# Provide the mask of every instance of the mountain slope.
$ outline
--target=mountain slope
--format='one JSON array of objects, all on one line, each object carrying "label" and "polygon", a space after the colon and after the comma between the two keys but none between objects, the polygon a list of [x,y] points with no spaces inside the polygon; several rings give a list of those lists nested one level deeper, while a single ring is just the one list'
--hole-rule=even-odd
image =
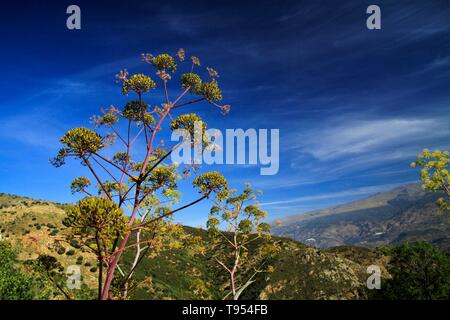
[{"label": "mountain slope", "polygon": [[[337,251],[318,250],[288,239],[276,238],[274,240],[281,242],[282,251],[273,260],[274,272],[267,274],[263,273],[258,275],[255,283],[243,294],[242,299],[360,299],[360,289],[365,286],[367,266],[372,264],[385,265],[389,259],[380,250],[360,248],[343,248]],[[67,232],[61,222],[64,216],[63,205],[11,195],[0,194],[0,241],[6,241],[18,248],[20,260],[36,259],[40,253],[54,256],[65,267],[75,264],[80,265],[84,283],[94,289],[96,278],[95,260],[89,252],[85,252],[75,244],[69,244],[58,239]],[[194,299],[199,298],[192,286],[200,279],[209,285],[205,296],[221,300],[223,296],[219,289],[228,283],[221,269],[211,260],[205,257],[188,255],[182,250],[169,250],[156,257],[147,256],[136,272],[135,279],[138,286],[132,297],[134,299]],[[125,251],[123,265],[133,260],[133,253]],[[197,235],[205,231],[193,228],[186,228],[186,232]],[[384,272],[383,277],[389,275]]]},{"label": "mountain slope", "polygon": [[324,248],[346,245],[376,246],[400,243],[406,241],[426,240],[436,244],[445,249],[450,248],[450,229],[446,216],[439,214],[435,202],[440,194],[432,194],[422,190],[419,184],[411,184],[396,188],[384,193],[379,193],[362,200],[357,201],[331,208],[319,210],[304,214],[291,216],[281,220],[281,224],[273,228],[273,233],[279,236],[288,237],[295,240],[308,243]]},{"label": "mountain slope", "polygon": [[71,265],[79,265],[81,268],[83,280],[88,286],[93,286],[96,282],[95,264],[96,259],[92,253],[80,248],[76,241],[69,244],[63,240],[64,236],[67,232],[66,228],[63,226],[62,221],[65,216],[65,205],[8,194],[0,193],[0,241],[8,242],[16,248],[18,252],[18,258],[23,261],[37,259],[39,255],[52,255],[66,268]]}]

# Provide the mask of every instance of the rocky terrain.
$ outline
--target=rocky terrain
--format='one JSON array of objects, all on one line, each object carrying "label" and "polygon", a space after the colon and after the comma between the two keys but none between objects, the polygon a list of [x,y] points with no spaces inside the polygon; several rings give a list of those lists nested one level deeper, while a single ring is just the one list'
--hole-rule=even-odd
[{"label": "rocky terrain", "polygon": [[273,228],[273,233],[279,236],[286,237],[321,248],[327,248],[346,245],[367,246],[372,247],[390,244],[398,244],[406,241],[413,242],[420,240],[424,240],[434,243],[444,249],[450,248],[450,227],[446,216],[439,213],[435,203],[440,194],[431,194],[423,190],[419,184],[412,184],[396,188],[390,191],[376,194],[365,199],[331,208],[319,210],[303,214],[291,216],[281,220],[281,224]]},{"label": "rocky terrain", "polygon": [[[322,250],[306,246],[296,241],[282,238],[275,238],[276,241],[281,241],[282,250],[271,262],[274,267],[274,272],[260,274],[241,298],[248,299],[359,299],[367,277],[366,268],[372,264],[385,265],[389,259],[378,249],[346,247],[330,250]],[[0,194],[0,241],[11,243],[17,249],[21,261],[36,259],[41,254],[53,255],[66,269],[68,265],[77,264],[81,266],[83,281],[88,287],[94,287],[96,272],[95,261],[89,252],[85,252],[77,243],[68,243],[61,240],[66,231],[61,222],[64,216],[64,205],[5,194]],[[200,278],[209,285],[205,294],[209,298],[222,299],[217,289],[225,283],[215,263],[203,257],[189,255],[183,250],[170,250],[156,257],[150,255],[145,258],[134,278],[139,285],[133,294],[133,299],[199,299],[192,285]],[[203,231],[193,228],[185,228],[188,233],[197,234]],[[125,259],[131,259],[132,255],[124,254]],[[386,271],[382,277],[390,277]]]}]

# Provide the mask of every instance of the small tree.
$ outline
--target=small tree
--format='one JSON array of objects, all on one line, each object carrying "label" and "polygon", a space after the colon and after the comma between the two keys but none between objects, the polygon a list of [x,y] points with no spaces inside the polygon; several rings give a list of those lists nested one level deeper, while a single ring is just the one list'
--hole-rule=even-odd
[{"label": "small tree", "polygon": [[[441,212],[446,212],[450,211],[450,176],[449,172],[450,156],[450,152],[446,151],[436,150],[432,152],[428,149],[424,149],[422,154],[419,154],[416,161],[411,164],[412,167],[422,167],[420,177],[423,183],[423,188],[433,192],[443,192],[445,196],[438,199],[437,203],[439,206]],[[449,220],[450,222],[450,215]]]},{"label": "small tree", "polygon": [[[277,243],[271,242],[270,225],[262,221],[266,216],[266,212],[260,208],[255,195],[249,184],[246,184],[243,192],[239,194],[234,190],[221,201],[216,203],[211,209],[207,225],[210,240],[206,245],[207,251],[215,261],[228,274],[229,292],[224,298],[230,298],[237,301],[244,290],[255,281],[255,276],[262,272],[271,272],[273,267],[267,264],[269,258],[279,250]],[[224,227],[227,231],[220,231],[220,226]]]},{"label": "small tree", "polygon": [[[148,251],[158,246],[157,241],[163,239],[162,228],[172,215],[205,199],[217,197],[219,201],[226,194],[228,189],[226,180],[216,171],[197,176],[193,183],[201,194],[199,198],[178,208],[173,208],[179,200],[180,194],[177,189],[179,179],[188,179],[191,173],[197,174],[194,163],[181,169],[178,165],[164,163],[182,143],[189,143],[195,147],[198,143],[195,139],[168,146],[162,142],[158,144],[156,140],[167,118],[172,119],[170,130],[183,129],[195,137],[194,123],[202,123],[205,129],[206,125],[197,114],[183,114],[174,119],[172,113],[197,103],[206,102],[221,109],[225,114],[231,108],[227,105],[221,105],[222,94],[217,81],[218,74],[213,68],[207,68],[206,73],[207,80],[202,80],[201,75],[194,73],[194,69],[200,69],[200,60],[196,57],[191,57],[186,73],[180,75],[179,92],[172,100],[169,90],[169,84],[175,72],[185,60],[185,52],[181,48],[177,53],[178,60],[166,53],[155,56],[148,54],[142,54],[142,60],[154,69],[159,79],[158,83],[148,76],[140,73],[129,76],[126,70],[120,71],[116,78],[122,85],[122,92],[126,95],[132,94],[136,97],[119,109],[113,106],[103,111],[102,115],[93,117],[94,130],[81,127],[70,130],[61,138],[62,147],[52,162],[56,167],[64,165],[68,157],[76,158],[89,170],[98,187],[98,197],[93,195],[90,178],[82,177],[75,179],[71,186],[72,192],[82,192],[89,197],[80,201],[74,209],[69,211],[66,224],[74,229],[75,235],[87,241],[92,240],[95,244],[85,243],[93,249],[99,261],[99,290],[101,299],[112,299],[111,288],[117,269],[122,279],[113,283],[119,283],[122,297],[127,295],[127,284],[142,258]],[[164,100],[152,108],[144,99],[159,83]],[[123,251],[133,247],[137,255],[127,271],[124,265],[119,265]],[[110,157],[103,153],[105,149],[113,144],[121,150]],[[141,160],[134,160],[138,146],[142,148],[144,156]],[[102,268],[103,263],[106,267],[106,274],[103,281]],[[132,235],[136,238],[134,244],[128,244]],[[125,218],[125,211],[130,211],[130,218]],[[147,237],[143,240],[144,230]],[[191,94],[192,99],[186,99]]]},{"label": "small tree", "polygon": [[63,294],[67,299],[73,299],[73,295],[69,292],[65,290],[62,284],[62,280],[63,278],[58,270],[63,267],[57,260],[56,258],[48,255],[40,255],[34,262],[34,268],[38,271],[45,275],[50,282],[51,282],[53,286],[57,288],[59,292]]}]

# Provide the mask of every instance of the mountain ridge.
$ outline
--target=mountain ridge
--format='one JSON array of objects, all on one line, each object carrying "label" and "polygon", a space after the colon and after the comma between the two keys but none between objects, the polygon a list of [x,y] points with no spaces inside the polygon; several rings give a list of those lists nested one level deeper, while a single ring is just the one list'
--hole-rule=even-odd
[{"label": "mountain ridge", "polygon": [[278,236],[286,237],[322,248],[347,245],[368,246],[376,246],[400,243],[406,241],[426,240],[436,244],[445,249],[450,248],[450,229],[445,216],[439,214],[435,202],[440,195],[439,193],[430,193],[422,189],[420,184],[409,184],[397,187],[385,192],[380,192],[363,199],[330,208],[315,210],[311,212],[280,219],[280,224],[273,227],[273,233]]}]

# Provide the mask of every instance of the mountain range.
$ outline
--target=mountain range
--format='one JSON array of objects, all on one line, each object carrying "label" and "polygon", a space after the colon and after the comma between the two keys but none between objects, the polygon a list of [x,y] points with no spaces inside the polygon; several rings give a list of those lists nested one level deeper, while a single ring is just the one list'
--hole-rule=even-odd
[{"label": "mountain range", "polygon": [[444,249],[450,248],[450,228],[446,215],[439,213],[435,202],[441,195],[437,193],[431,193],[421,188],[420,184],[409,184],[398,187],[386,192],[375,194],[364,199],[330,208],[323,209],[301,214],[289,216],[277,222],[272,231],[275,235],[290,238],[320,248],[327,248],[346,245],[363,246],[372,247],[393,244],[398,244],[406,241],[413,242],[420,240],[425,240],[437,245]]}]

